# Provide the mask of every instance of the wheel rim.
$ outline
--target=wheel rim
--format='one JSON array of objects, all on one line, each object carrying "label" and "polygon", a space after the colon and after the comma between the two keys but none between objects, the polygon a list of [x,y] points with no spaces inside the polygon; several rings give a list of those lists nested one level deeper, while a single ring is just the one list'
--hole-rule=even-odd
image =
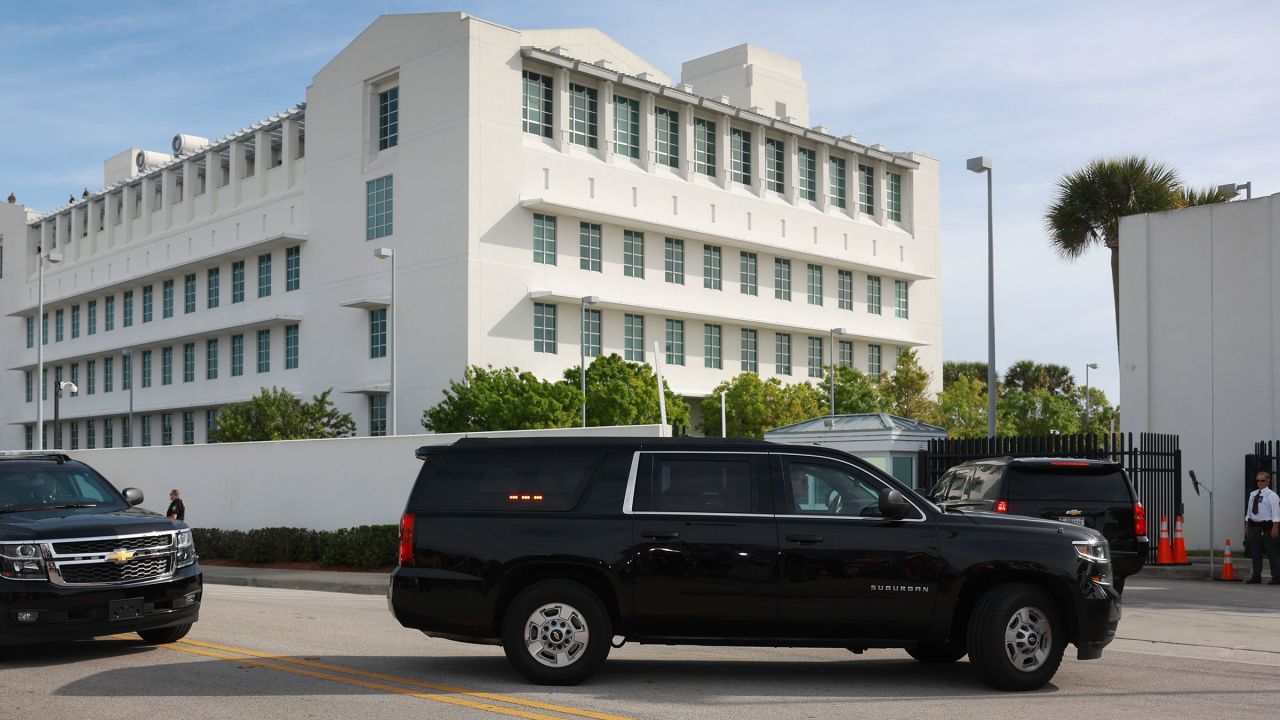
[{"label": "wheel rim", "polygon": [[1048,658],[1053,644],[1052,629],[1049,619],[1043,611],[1035,607],[1024,607],[1014,612],[1006,626],[1004,640],[1007,657],[1014,668],[1024,672],[1034,672],[1044,665]]},{"label": "wheel rim", "polygon": [[526,621],[524,636],[527,650],[536,661],[545,666],[555,668],[564,668],[577,662],[585,653],[589,640],[589,628],[584,615],[574,607],[565,603],[550,603],[537,608]]}]

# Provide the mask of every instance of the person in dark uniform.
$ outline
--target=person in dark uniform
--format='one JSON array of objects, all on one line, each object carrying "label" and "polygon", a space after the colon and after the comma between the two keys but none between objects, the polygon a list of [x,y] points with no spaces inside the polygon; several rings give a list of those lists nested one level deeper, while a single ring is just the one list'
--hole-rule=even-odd
[{"label": "person in dark uniform", "polygon": [[170,503],[166,514],[169,519],[173,519],[181,521],[185,520],[185,503],[180,497],[180,491],[174,488],[170,493]]},{"label": "person in dark uniform", "polygon": [[1280,499],[1274,491],[1269,488],[1270,474],[1264,471],[1259,471],[1256,476],[1257,489],[1249,495],[1244,528],[1252,562],[1252,575],[1246,582],[1250,584],[1257,584],[1261,582],[1264,552],[1269,556],[1272,578],[1269,584],[1280,585]]}]

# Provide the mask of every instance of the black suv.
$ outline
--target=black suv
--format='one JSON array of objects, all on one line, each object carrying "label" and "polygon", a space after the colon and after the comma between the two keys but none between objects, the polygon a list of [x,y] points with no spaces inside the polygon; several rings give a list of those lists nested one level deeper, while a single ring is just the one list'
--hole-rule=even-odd
[{"label": "black suv", "polygon": [[1095,530],[1035,519],[942,509],[862,460],[836,450],[742,440],[599,438],[469,439],[417,450],[424,462],[401,521],[399,559],[389,587],[389,608],[402,625],[455,641],[501,644],[514,668],[533,683],[572,684],[588,678],[605,659],[615,640],[663,644],[838,647],[854,650],[900,647],[922,662],[953,662],[967,655],[981,677],[995,687],[1012,690],[1038,689],[1055,674],[1068,642],[1076,645],[1078,659],[1097,659],[1115,634],[1120,615],[1119,596],[1111,586],[1108,543]]},{"label": "black suv", "polygon": [[147,643],[172,643],[185,636],[198,617],[202,591],[202,580],[190,531],[185,525],[136,506],[143,501],[142,491],[130,487],[121,492],[90,467],[59,452],[0,452],[0,646],[80,639],[125,632],[137,632]]},{"label": "black suv", "polygon": [[1108,540],[1111,549],[1115,588],[1122,592],[1127,577],[1137,573],[1144,567],[1148,553],[1146,512],[1122,467],[1116,462],[1068,458],[1022,458],[1000,457],[965,462],[948,470],[931,489],[930,499],[947,508],[962,507],[1055,520],[1097,530]]}]

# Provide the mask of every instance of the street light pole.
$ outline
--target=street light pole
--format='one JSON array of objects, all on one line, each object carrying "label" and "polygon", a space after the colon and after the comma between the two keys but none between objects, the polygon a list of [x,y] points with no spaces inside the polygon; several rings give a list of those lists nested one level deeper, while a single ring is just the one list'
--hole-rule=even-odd
[{"label": "street light pole", "polygon": [[60,423],[59,404],[60,398],[64,390],[73,394],[79,391],[75,383],[68,381],[58,381],[55,387],[54,418],[54,447],[57,449],[62,449],[62,439]]},{"label": "street light pole", "polygon": [[987,173],[988,223],[988,379],[987,383],[988,405],[988,437],[996,437],[996,392],[995,347],[994,292],[994,265],[992,163],[991,159],[984,156],[967,159],[967,169],[976,173]]},{"label": "street light pole", "polygon": [[390,436],[397,436],[395,388],[396,382],[396,349],[395,334],[396,330],[395,321],[396,306],[395,289],[395,255],[392,249],[384,247],[379,247],[374,251],[374,256],[379,259],[390,259],[390,297],[388,315],[388,333],[390,377],[387,406],[387,412],[390,422]]},{"label": "street light pole", "polygon": [[58,251],[51,250],[46,254],[41,249],[38,253],[38,306],[34,323],[40,326],[36,336],[37,357],[36,381],[40,383],[40,389],[36,398],[37,404],[36,427],[34,435],[34,450],[44,450],[43,399],[46,389],[44,374],[43,348],[45,337],[44,310],[44,266],[46,262],[55,264],[62,261],[62,254]]},{"label": "street light pole", "polygon": [[1098,363],[1087,363],[1086,368],[1085,397],[1085,432],[1089,433],[1090,412],[1091,406],[1090,402],[1089,381],[1089,370],[1098,368]]},{"label": "street light pole", "polygon": [[580,389],[582,397],[581,408],[581,427],[585,428],[587,424],[586,378],[586,364],[585,366],[587,333],[586,314],[586,306],[599,302],[599,296],[582,296],[580,310]]},{"label": "street light pole", "polygon": [[836,352],[836,346],[835,344],[837,335],[842,336],[846,333],[845,328],[832,328],[830,332],[830,338],[829,357],[830,363],[829,404],[830,426],[834,428],[835,406]]}]

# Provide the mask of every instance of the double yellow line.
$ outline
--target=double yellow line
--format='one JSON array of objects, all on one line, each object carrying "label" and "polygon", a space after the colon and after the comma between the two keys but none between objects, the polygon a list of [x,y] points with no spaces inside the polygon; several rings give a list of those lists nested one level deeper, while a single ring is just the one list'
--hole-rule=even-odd
[{"label": "double yellow line", "polygon": [[[243,665],[267,668],[302,676],[345,684],[373,690],[455,705],[528,720],[564,720],[564,715],[595,720],[631,720],[625,717],[535,701],[501,694],[483,692],[410,678],[366,671],[334,664],[271,654],[188,639],[159,647],[217,659],[236,661]],[[127,635],[117,635],[118,639],[137,639]]]}]

